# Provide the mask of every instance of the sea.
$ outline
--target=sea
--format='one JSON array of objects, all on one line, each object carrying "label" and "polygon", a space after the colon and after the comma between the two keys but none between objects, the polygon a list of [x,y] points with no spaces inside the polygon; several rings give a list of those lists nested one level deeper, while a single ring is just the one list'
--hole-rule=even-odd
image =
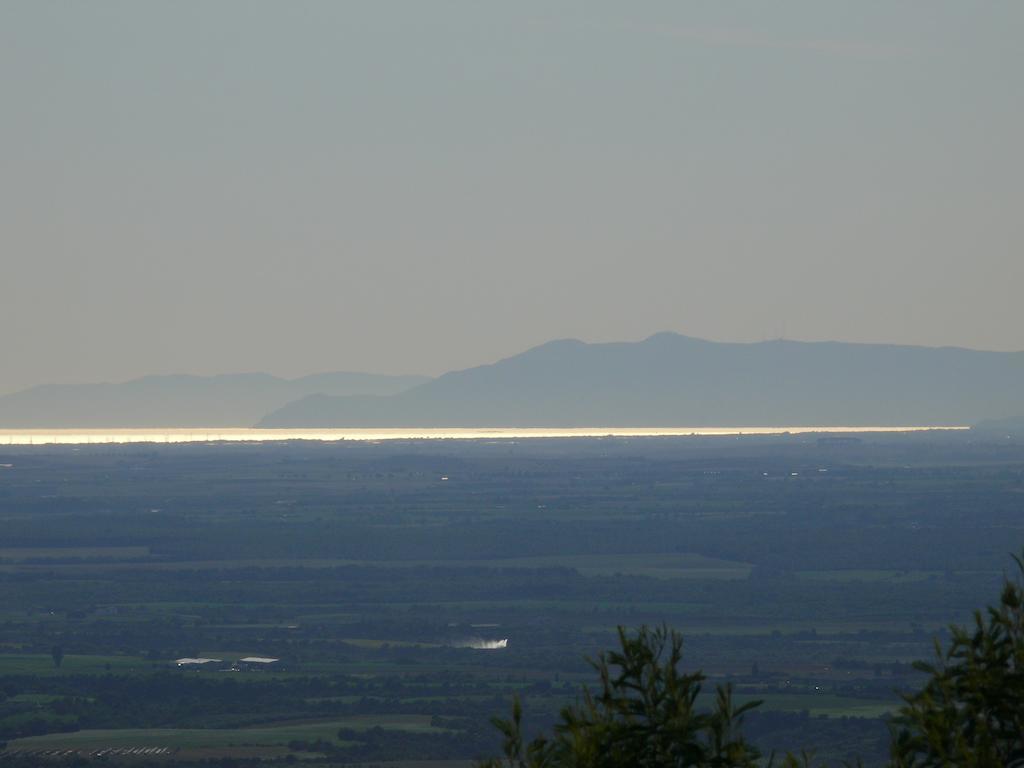
[{"label": "sea", "polygon": [[554,428],[438,428],[274,429],[207,427],[183,428],[66,429],[0,429],[0,445],[75,445],[98,444],[163,443],[277,442],[299,440],[328,442],[339,441],[464,440],[518,440],[543,438],[662,437],[702,436],[776,435],[818,433],[892,433],[934,430],[965,430],[965,426],[933,426],[826,426],[625,428],[621,427]]}]

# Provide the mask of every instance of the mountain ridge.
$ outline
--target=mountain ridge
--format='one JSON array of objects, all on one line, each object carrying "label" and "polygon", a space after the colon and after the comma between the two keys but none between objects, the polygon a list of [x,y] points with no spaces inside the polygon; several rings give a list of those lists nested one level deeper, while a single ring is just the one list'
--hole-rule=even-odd
[{"label": "mountain ridge", "polygon": [[0,397],[0,428],[90,428],[191,427],[195,426],[226,427],[249,426],[270,412],[301,397],[319,392],[338,395],[366,393],[393,394],[429,379],[418,376],[394,376],[353,372],[326,372],[288,379],[261,372],[201,376],[189,374],[150,375],[122,382],[101,382],[85,384],[42,384]]},{"label": "mountain ridge", "polygon": [[952,347],[778,340],[748,343],[711,341],[662,331],[637,342],[586,343],[575,339],[554,340],[493,363],[451,372],[388,397],[355,396],[303,398],[267,415],[257,427],[492,427],[838,426],[962,425],[1019,411],[1024,398],[1024,352],[995,352]]}]

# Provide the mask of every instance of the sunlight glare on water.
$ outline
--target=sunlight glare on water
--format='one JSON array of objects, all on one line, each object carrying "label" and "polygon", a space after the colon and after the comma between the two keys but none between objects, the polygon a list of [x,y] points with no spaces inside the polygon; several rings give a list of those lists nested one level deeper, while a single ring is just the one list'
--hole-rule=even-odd
[{"label": "sunlight glare on water", "polygon": [[936,429],[961,430],[969,427],[951,426],[850,427],[846,426],[780,426],[764,427],[574,428],[431,428],[329,429],[178,428],[170,429],[68,429],[0,430],[0,445],[22,445],[229,442],[269,442],[293,440],[328,441],[352,440],[361,441],[438,439],[507,439],[595,437],[650,437],[758,435],[821,433],[911,432]]}]

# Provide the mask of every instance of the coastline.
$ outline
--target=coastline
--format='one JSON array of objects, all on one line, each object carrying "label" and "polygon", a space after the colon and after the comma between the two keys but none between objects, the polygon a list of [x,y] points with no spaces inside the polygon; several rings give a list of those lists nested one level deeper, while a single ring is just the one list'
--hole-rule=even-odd
[{"label": "coastline", "polygon": [[433,440],[503,440],[554,438],[747,436],[821,433],[826,434],[902,433],[929,431],[965,431],[971,427],[957,425],[857,426],[811,426],[730,427],[660,427],[502,428],[337,428],[326,429],[220,428],[166,428],[20,429],[0,430],[0,446],[170,443],[275,442],[298,440],[327,442],[342,441]]}]

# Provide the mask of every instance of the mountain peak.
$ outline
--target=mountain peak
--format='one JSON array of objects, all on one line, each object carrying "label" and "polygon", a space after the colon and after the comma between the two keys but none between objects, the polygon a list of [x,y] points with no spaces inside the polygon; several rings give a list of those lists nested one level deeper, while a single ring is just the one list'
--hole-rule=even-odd
[{"label": "mountain peak", "polygon": [[1024,356],[948,349],[829,342],[719,343],[662,331],[642,341],[588,344],[576,339],[559,339],[489,365],[448,373],[436,380],[388,398],[322,398],[315,408],[290,406],[268,416],[261,427],[491,427],[916,426],[966,425],[1020,411],[1024,405]]}]

